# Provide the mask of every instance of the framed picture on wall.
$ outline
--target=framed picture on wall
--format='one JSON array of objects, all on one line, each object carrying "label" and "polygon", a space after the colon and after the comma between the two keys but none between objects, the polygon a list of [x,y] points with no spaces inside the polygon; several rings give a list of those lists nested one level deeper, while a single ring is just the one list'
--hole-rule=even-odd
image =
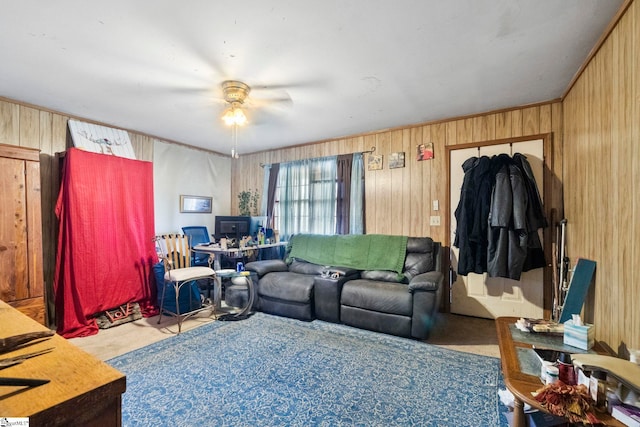
[{"label": "framed picture on wall", "polygon": [[212,197],[199,196],[185,195],[180,195],[180,213],[212,213]]},{"label": "framed picture on wall", "polygon": [[417,160],[420,161],[426,160],[430,160],[434,158],[434,152],[433,143],[431,142],[429,143],[419,144],[417,147]]},{"label": "framed picture on wall", "polygon": [[389,156],[389,168],[401,168],[405,167],[405,153],[403,152],[394,152],[396,153],[391,153]]},{"label": "framed picture on wall", "polygon": [[370,154],[368,157],[367,166],[368,164],[368,170],[370,171],[377,170],[381,170],[383,167],[383,157],[382,155],[378,155]]}]

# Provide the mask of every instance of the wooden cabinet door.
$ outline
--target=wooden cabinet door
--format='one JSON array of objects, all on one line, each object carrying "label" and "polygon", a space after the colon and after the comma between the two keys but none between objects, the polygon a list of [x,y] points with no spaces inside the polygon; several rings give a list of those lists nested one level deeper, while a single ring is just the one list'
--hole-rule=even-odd
[{"label": "wooden cabinet door", "polygon": [[46,321],[43,284],[41,210],[40,176],[38,150],[10,146],[0,145],[0,272],[0,298],[42,324]]}]

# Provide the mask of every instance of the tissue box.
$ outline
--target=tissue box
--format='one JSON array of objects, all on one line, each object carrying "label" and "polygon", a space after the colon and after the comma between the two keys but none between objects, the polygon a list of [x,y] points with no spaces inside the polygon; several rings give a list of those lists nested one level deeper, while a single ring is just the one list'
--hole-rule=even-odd
[{"label": "tissue box", "polygon": [[586,350],[588,350],[594,346],[594,328],[592,324],[576,325],[574,324],[573,320],[569,320],[564,323],[564,338],[563,340],[564,344]]}]

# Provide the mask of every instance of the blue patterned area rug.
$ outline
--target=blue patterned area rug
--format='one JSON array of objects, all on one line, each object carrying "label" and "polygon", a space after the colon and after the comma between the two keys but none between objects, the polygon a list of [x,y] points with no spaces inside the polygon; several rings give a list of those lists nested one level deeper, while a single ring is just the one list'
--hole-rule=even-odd
[{"label": "blue patterned area rug", "polygon": [[508,426],[504,413],[507,409],[499,402],[498,388],[503,387],[499,359],[453,351],[415,341],[320,321],[306,322],[258,313],[246,320],[237,322],[213,322],[115,358],[107,362],[127,375],[127,390],[123,397],[122,417],[124,426],[456,426]]}]

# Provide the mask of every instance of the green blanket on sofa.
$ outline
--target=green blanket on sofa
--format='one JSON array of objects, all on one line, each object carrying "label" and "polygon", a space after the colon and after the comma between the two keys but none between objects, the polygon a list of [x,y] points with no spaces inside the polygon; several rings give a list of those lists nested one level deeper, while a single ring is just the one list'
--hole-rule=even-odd
[{"label": "green blanket on sofa", "polygon": [[402,274],[406,254],[407,236],[396,236],[372,234],[368,235],[335,235],[331,236],[323,235],[301,234],[293,236],[290,240],[291,250],[288,258],[295,258],[322,265],[349,267],[360,270],[385,270],[392,271]]}]

